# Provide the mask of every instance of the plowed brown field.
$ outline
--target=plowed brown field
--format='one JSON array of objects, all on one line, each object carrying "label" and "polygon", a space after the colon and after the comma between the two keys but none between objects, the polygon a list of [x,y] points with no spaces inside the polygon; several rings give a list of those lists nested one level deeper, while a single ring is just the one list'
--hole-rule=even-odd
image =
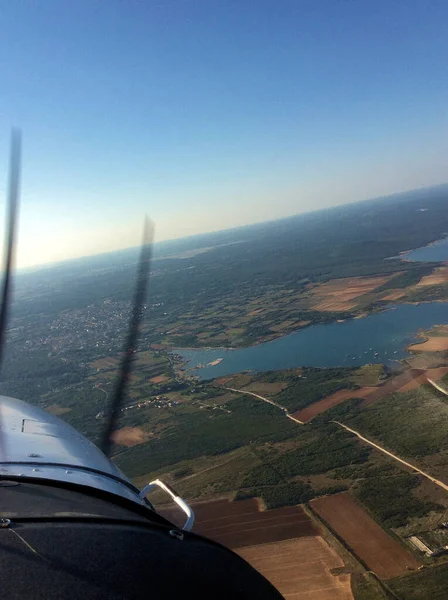
[{"label": "plowed brown field", "polygon": [[372,277],[356,277],[331,280],[312,289],[312,293],[315,297],[315,302],[312,308],[319,311],[342,311],[352,309],[356,304],[353,300],[378,288],[397,274],[392,275]]},{"label": "plowed brown field", "polygon": [[257,500],[245,500],[238,502],[218,501],[195,505],[194,509],[196,517],[195,531],[213,539],[233,549],[241,547],[300,537],[317,535],[317,531],[309,518],[300,507],[296,506],[259,512]]},{"label": "plowed brown field", "polygon": [[239,554],[274,584],[287,600],[353,600],[350,585],[350,574],[344,574],[335,576],[330,573],[331,569],[345,566],[342,561],[320,536],[289,540],[242,548],[238,550]]},{"label": "plowed brown field", "polygon": [[431,337],[426,341],[422,343],[410,345],[407,349],[411,351],[429,352],[433,352],[442,351],[448,350],[448,336],[438,336],[436,337]]},{"label": "plowed brown field", "polygon": [[376,387],[365,387],[357,390],[342,389],[328,396],[293,414],[294,417],[303,422],[307,422],[316,416],[324,412],[330,408],[337,405],[350,398],[363,398],[374,391]]},{"label": "plowed brown field", "polygon": [[151,435],[144,431],[138,427],[125,427],[120,429],[113,432],[111,437],[115,443],[123,446],[130,447],[135,445],[140,444],[148,440]]},{"label": "plowed brown field", "polygon": [[170,378],[164,375],[159,375],[154,377],[149,380],[150,382],[156,384],[164,382],[168,380]]},{"label": "plowed brown field", "polygon": [[448,266],[444,266],[440,267],[436,267],[433,272],[429,275],[424,277],[418,282],[417,287],[423,286],[438,285],[443,284],[448,282]]},{"label": "plowed brown field", "polygon": [[403,290],[397,289],[395,290],[390,290],[389,293],[381,298],[383,300],[395,301],[405,296],[405,292]]},{"label": "plowed brown field", "polygon": [[[364,398],[363,407],[368,406],[378,400],[390,394],[397,392],[406,392],[417,388],[422,385],[427,383],[427,378],[436,381],[448,374],[448,367],[438,367],[430,369],[410,369],[378,386],[369,387],[365,387],[355,390],[346,389],[340,390],[292,414],[293,417],[303,422],[308,422],[316,416],[337,405],[351,398]],[[448,340],[444,337],[434,338],[434,340]]]},{"label": "plowed brown field", "polygon": [[419,567],[419,563],[409,552],[390,536],[368,515],[366,511],[351,498],[347,492],[335,495],[323,497],[311,501],[311,505],[322,518],[326,520],[338,535],[351,547],[358,557],[366,563],[369,568],[382,578],[392,578],[406,573],[407,568],[415,569]]},{"label": "plowed brown field", "polygon": [[400,392],[405,392],[420,386],[427,383],[427,379],[430,379],[434,381],[440,380],[442,378],[448,373],[448,367],[439,367],[437,368],[428,369],[423,371],[422,375],[408,382],[399,389]]},{"label": "plowed brown field", "polygon": [[[251,499],[246,501],[232,502],[220,500],[192,505],[197,519],[193,530],[233,549],[271,581],[288,600],[354,600],[351,591],[349,574],[332,575],[331,569],[344,567],[344,563],[336,553],[322,538],[310,519],[300,506],[296,506],[259,512],[258,500]],[[165,516],[172,517],[171,511],[164,511]]]},{"label": "plowed brown field", "polygon": [[362,406],[367,406],[389,394],[396,392],[405,392],[417,388],[426,383],[428,378],[436,381],[448,373],[448,367],[437,368],[424,370],[418,369],[411,369],[397,376],[378,387],[373,392],[366,396]]}]

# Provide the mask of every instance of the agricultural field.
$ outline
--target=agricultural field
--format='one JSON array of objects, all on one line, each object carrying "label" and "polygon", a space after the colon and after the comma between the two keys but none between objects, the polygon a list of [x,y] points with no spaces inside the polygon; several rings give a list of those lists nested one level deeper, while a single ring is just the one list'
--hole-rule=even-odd
[{"label": "agricultural field", "polygon": [[425,276],[417,283],[417,287],[439,285],[443,284],[448,283],[448,266],[441,266],[434,269],[430,275]]},{"label": "agricultural field", "polygon": [[427,341],[420,344],[416,344],[408,347],[408,349],[412,351],[423,352],[439,352],[448,350],[448,337],[438,336],[440,337],[432,337]]},{"label": "agricultural field", "polygon": [[341,560],[324,541],[320,536],[313,536],[241,548],[237,553],[263,574],[282,594],[286,600],[310,600],[314,598],[321,600],[353,600],[350,582],[350,573],[332,574],[333,570],[341,569],[345,566]]},{"label": "agricultural field", "polygon": [[383,301],[394,302],[398,300],[403,298],[406,294],[405,290],[401,289],[402,290],[390,290],[387,294],[383,295],[382,294],[381,300]]},{"label": "agricultural field", "polygon": [[375,475],[359,481],[353,488],[354,494],[381,524],[398,532],[398,528],[403,528],[403,537],[406,537],[405,531],[412,534],[415,530],[415,523],[419,522],[434,525],[443,518],[444,505],[436,495],[440,488],[429,482],[431,486],[430,491],[426,485],[427,494],[421,493],[425,487],[424,478],[413,473],[403,471],[395,473],[393,479],[386,473],[379,472]]},{"label": "agricultural field", "polygon": [[443,326],[439,326],[428,332],[426,332],[420,336],[426,338],[424,341],[408,346],[408,350],[415,352],[440,352],[448,350],[448,328]]},{"label": "agricultural field", "polygon": [[297,506],[274,510],[261,510],[257,500],[248,500],[237,502],[229,502],[225,500],[197,504],[193,506],[197,518],[194,530],[224,544],[233,549],[272,582],[287,599],[307,600],[311,597],[316,597],[320,600],[353,600],[350,586],[350,576],[345,570],[344,562],[332,547],[325,541],[316,527],[301,507]]},{"label": "agricultural field", "polygon": [[316,528],[300,506],[292,506],[278,509],[259,511],[258,500],[250,499],[237,502],[219,501],[194,505],[196,520],[195,531],[213,539],[233,549],[306,536],[312,536],[317,534]]},{"label": "agricultural field", "polygon": [[[434,590],[434,599],[443,598],[442,585],[448,575],[446,565],[428,566],[421,572],[416,570],[422,563],[394,537],[384,531],[368,514],[365,510],[345,493],[311,500],[312,511],[324,520],[309,520],[308,511],[299,506],[280,509],[263,510],[263,504],[257,499],[230,502],[226,499],[192,504],[197,520],[194,530],[229,546],[263,573],[281,592],[286,598],[312,599],[318,591],[320,599],[335,598],[361,600],[392,600],[388,590],[395,590],[400,600],[408,600],[405,590],[408,577],[420,577],[420,573],[425,573],[420,584],[426,586],[430,599],[429,591]],[[165,509],[162,513],[180,524],[182,517],[177,509]],[[374,570],[379,576],[387,581],[383,584],[365,570]],[[326,522],[346,547],[340,544],[327,529]]]},{"label": "agricultural field", "polygon": [[[413,274],[409,273],[399,274],[385,285],[392,287],[384,293],[377,294],[377,299],[383,302],[415,302],[433,300],[446,300],[448,292],[448,266],[436,266],[427,268],[426,273],[423,265],[419,278],[419,271],[416,269]],[[397,286],[398,281],[401,285]]]},{"label": "agricultural field", "polygon": [[[281,371],[252,374],[245,373],[219,378],[214,381],[214,385],[221,387],[231,387],[243,391],[254,392],[270,399],[287,408],[301,421],[309,421],[308,414],[317,415],[347,399],[355,397],[363,397],[379,388],[387,378],[382,365],[367,365],[360,367],[345,367],[325,369],[299,368]],[[305,407],[293,413],[301,405]]]},{"label": "agricultural field", "polygon": [[[144,381],[150,381],[155,384],[168,381],[171,377],[170,363],[166,356],[158,351],[147,350],[139,352],[134,355],[133,373],[134,379],[133,383],[140,383]],[[98,382],[107,381],[116,376],[120,363],[121,355],[117,355],[95,360],[89,366],[91,370],[90,380]]]},{"label": "agricultural field", "polygon": [[[322,395],[327,398],[328,383],[355,395],[359,393],[358,384],[380,382],[383,376],[381,367],[334,370],[303,369],[259,374],[242,374],[217,380],[214,386],[199,386],[194,395],[184,395],[185,402],[168,413],[148,412],[148,423],[155,418],[150,430],[146,426],[142,429],[153,434],[151,438],[116,456],[116,462],[132,476],[139,486],[160,475],[175,487],[188,500],[212,498],[222,496],[243,498],[260,497],[268,508],[277,508],[309,501],[313,498],[350,489],[362,500],[384,525],[405,527],[415,519],[425,519],[427,514],[435,510],[438,515],[442,505],[432,489],[420,494],[422,483],[418,478],[404,484],[406,469],[360,442],[351,434],[327,422],[335,418],[349,422],[371,408],[360,408],[349,399],[316,417],[316,423],[301,427],[286,419],[280,410],[252,397],[225,390],[220,386],[234,386],[238,389],[264,394],[275,401],[294,402],[297,395],[302,402]],[[420,372],[387,380],[374,390],[387,389],[394,380],[400,388],[415,380]],[[253,419],[256,414],[256,427],[268,427],[269,437],[257,437]],[[382,494],[369,494],[376,502],[371,506],[366,499],[372,486],[383,490]],[[387,489],[396,490],[391,498],[387,496]],[[409,493],[400,495],[400,486]],[[322,401],[318,401],[307,408],[312,409]],[[353,385],[353,391],[347,389],[347,385]],[[154,469],[144,468],[153,463]],[[381,505],[382,497],[389,498]],[[216,435],[222,429],[225,435]]]},{"label": "agricultural field", "polygon": [[114,443],[122,446],[131,447],[144,442],[148,440],[151,435],[147,432],[143,431],[140,427],[124,427],[117,430],[112,433],[112,439]]},{"label": "agricultural field", "polygon": [[[355,389],[341,389],[311,404],[305,408],[294,413],[293,416],[304,422],[309,422],[315,417],[340,404],[352,398],[363,398],[362,407],[366,407],[387,396],[395,392],[407,392],[418,388],[427,383],[429,379],[436,381],[443,379],[448,373],[448,367],[438,367],[427,369],[410,369],[403,372],[376,386],[366,386]],[[444,338],[434,338],[443,340]]]},{"label": "agricultural field", "polygon": [[292,413],[311,405],[331,394],[340,390],[349,388],[356,390],[359,386],[352,381],[352,375],[356,372],[356,368],[344,367],[338,368],[321,369],[307,368],[303,368],[299,371],[293,369],[291,373],[285,372],[271,373],[260,376],[264,379],[275,381],[282,381],[282,377],[285,377],[284,381],[288,384],[286,388],[276,395],[271,395],[270,398],[274,399],[277,403],[285,407]]},{"label": "agricultural field", "polygon": [[293,414],[294,417],[305,423],[310,421],[315,417],[325,412],[331,408],[338,405],[347,400],[353,398],[364,398],[374,391],[377,388],[371,387],[365,388],[347,390],[349,389],[342,389],[313,403],[305,408],[294,413]]},{"label": "agricultural field", "polygon": [[387,579],[401,575],[420,566],[418,562],[411,553],[407,550],[395,539],[389,535],[346,493],[320,498],[311,501],[312,507],[344,541],[365,564],[380,577]]},{"label": "agricultural field", "polygon": [[398,271],[396,274],[383,276],[371,277],[365,277],[343,278],[329,281],[312,288],[311,292],[313,299],[312,309],[319,311],[346,311],[353,310],[359,303],[354,301],[365,295],[370,293],[388,282],[395,276],[402,274]]}]

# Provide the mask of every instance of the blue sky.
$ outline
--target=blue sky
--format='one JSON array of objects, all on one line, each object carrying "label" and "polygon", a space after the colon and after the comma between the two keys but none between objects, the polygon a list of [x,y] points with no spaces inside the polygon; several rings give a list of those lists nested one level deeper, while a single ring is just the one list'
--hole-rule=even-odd
[{"label": "blue sky", "polygon": [[0,0],[0,192],[5,191],[7,140],[11,125],[20,125],[24,132],[24,168],[18,265],[26,266],[138,244],[143,213],[154,218],[158,240],[244,224],[447,181],[448,153],[448,2],[425,0]]}]

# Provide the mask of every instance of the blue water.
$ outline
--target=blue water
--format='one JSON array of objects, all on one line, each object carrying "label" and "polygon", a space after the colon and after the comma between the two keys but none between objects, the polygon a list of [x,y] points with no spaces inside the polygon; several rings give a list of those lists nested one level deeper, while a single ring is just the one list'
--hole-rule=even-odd
[{"label": "blue water", "polygon": [[[437,324],[448,324],[448,303],[439,303],[435,302],[416,305],[403,304],[384,312],[371,315],[361,319],[353,319],[338,323],[314,325],[275,340],[254,346],[232,350],[214,349],[174,350],[188,362],[187,368],[202,379],[207,379],[248,370],[264,371],[286,369],[301,366],[327,367],[340,366],[357,366],[369,363],[388,363],[392,365],[394,361],[410,355],[405,349],[410,343],[417,341],[416,334],[421,330],[426,330]],[[205,365],[218,358],[224,358],[220,364],[210,367],[196,368],[201,364]],[[374,352],[380,353],[375,357]]]},{"label": "blue water", "polygon": [[405,255],[406,260],[423,262],[442,261],[448,261],[448,237],[437,242],[432,245],[417,249],[412,251]]}]

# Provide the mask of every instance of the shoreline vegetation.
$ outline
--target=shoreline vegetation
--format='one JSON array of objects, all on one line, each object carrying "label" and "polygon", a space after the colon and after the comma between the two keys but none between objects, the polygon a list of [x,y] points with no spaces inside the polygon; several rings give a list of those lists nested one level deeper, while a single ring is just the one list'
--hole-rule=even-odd
[{"label": "shoreline vegetation", "polygon": [[426,249],[434,246],[440,243],[448,240],[448,233],[445,233],[442,237],[422,246],[403,251],[398,254],[397,257],[391,257],[386,260],[391,260],[398,257],[405,262],[409,262],[411,263],[416,262],[420,262],[422,261],[409,260],[402,258],[413,252]]},{"label": "shoreline vegetation", "polygon": [[[259,345],[316,324],[339,322],[387,310],[393,304],[417,304],[428,301],[443,301],[448,299],[448,288],[445,284],[445,273],[437,273],[438,282],[432,272],[443,262],[405,261],[405,257],[412,251],[434,245],[445,238],[446,226],[434,203],[428,212],[419,213],[422,202],[412,201],[404,223],[401,218],[401,206],[381,206],[379,214],[362,233],[358,227],[359,219],[354,216],[360,210],[350,207],[343,216],[332,213],[332,228],[328,231],[328,220],[322,220],[317,214],[305,228],[299,217],[281,222],[282,236],[276,231],[277,225],[266,226],[265,241],[258,235],[239,244],[196,255],[184,274],[191,282],[178,290],[183,300],[182,307],[155,292],[152,316],[151,345],[171,351],[178,349],[234,349]],[[406,225],[406,232],[401,238],[389,237],[393,222],[399,214],[400,231]],[[192,284],[195,289],[211,289],[198,295],[188,291]],[[249,278],[254,269],[258,274],[256,281]],[[277,257],[281,251],[284,261],[279,265]],[[424,231],[418,225],[423,217],[425,221]],[[181,286],[183,274],[175,285]],[[270,240],[266,254],[266,240]],[[163,279],[155,278],[157,284]],[[299,239],[296,227],[300,229]]]},{"label": "shoreline vegetation", "polygon": [[[404,294],[393,299],[393,293],[389,301],[387,294],[382,301],[381,292],[384,285],[371,291],[379,297],[367,306],[351,307],[350,313],[342,315],[332,312],[330,319],[322,322],[312,320],[296,322],[297,327],[283,331],[271,328],[265,333],[260,335],[251,343],[237,346],[233,345],[221,345],[217,346],[203,345],[196,338],[196,344],[188,346],[167,346],[164,350],[171,355],[176,355],[179,359],[174,363],[181,367],[176,369],[178,376],[182,377],[188,373],[188,378],[192,377],[197,378],[187,367],[189,361],[181,357],[178,352],[191,350],[208,352],[214,350],[225,353],[236,349],[254,347],[296,333],[301,330],[319,324],[341,323],[353,319],[362,319],[370,315],[396,309],[396,305],[409,304],[418,306],[423,303],[438,302],[445,302],[448,298],[448,291],[440,297],[434,297],[433,288],[445,285],[444,276],[440,285],[433,286],[424,282],[435,275],[424,275],[413,285],[401,288]],[[433,246],[448,239],[447,234],[433,241],[428,244],[400,252],[397,257],[391,257],[386,260],[391,260],[399,258],[402,263],[426,265],[423,261],[414,261],[404,258],[413,252]],[[340,278],[331,279],[321,284],[306,286],[318,297],[319,289],[331,286],[335,286],[348,280],[345,276]],[[194,369],[199,368],[214,366],[220,363],[224,359],[220,358],[200,365],[196,365]],[[393,280],[399,278],[402,272],[398,270],[391,274],[386,284],[386,292]],[[404,348],[410,352],[422,351],[416,347],[428,340],[422,340]],[[421,293],[428,289],[430,297],[425,299],[424,295],[415,300],[411,297],[416,291]],[[444,262],[440,261],[432,264],[430,273],[435,274]],[[363,277],[357,277],[359,281],[363,282]],[[415,336],[420,337],[421,333],[417,332]],[[337,295],[339,290],[332,294]]]},{"label": "shoreline vegetation", "polygon": [[[206,367],[212,367],[220,364],[224,358],[220,357],[212,361],[199,363],[192,367],[188,368],[189,360],[178,353],[183,350],[202,351],[206,352],[211,350],[225,353],[230,350],[236,350],[236,348],[212,347],[206,348],[199,347],[185,349],[187,348],[166,349],[165,351],[172,360],[172,365],[176,376],[182,379],[198,382],[202,378],[193,372]],[[433,352],[448,350],[448,327],[442,324],[436,324],[429,330],[416,331],[415,336],[418,340],[404,347],[404,349],[412,353]],[[446,333],[446,337],[439,337],[439,349],[434,341],[434,347],[424,348],[425,344],[434,339],[434,333],[438,336],[437,332],[441,327]],[[409,357],[404,357],[400,359],[392,359],[406,368]],[[396,307],[390,307],[378,312],[392,311]],[[353,317],[353,319],[363,318],[369,316],[367,314],[362,317]],[[422,303],[405,303],[408,304],[418,305]],[[250,369],[241,372],[251,372],[254,370]],[[252,345],[254,346],[262,344],[262,342]],[[286,335],[293,335],[294,331]],[[368,365],[377,363],[365,363]],[[324,367],[314,367],[317,368],[326,368]]]},{"label": "shoreline vegetation", "polygon": [[448,327],[443,324],[436,324],[429,330],[424,330],[417,333],[416,336],[418,340],[412,344],[409,345],[405,348],[410,352],[416,354],[427,352],[431,353],[436,352],[443,352],[448,350]]}]

